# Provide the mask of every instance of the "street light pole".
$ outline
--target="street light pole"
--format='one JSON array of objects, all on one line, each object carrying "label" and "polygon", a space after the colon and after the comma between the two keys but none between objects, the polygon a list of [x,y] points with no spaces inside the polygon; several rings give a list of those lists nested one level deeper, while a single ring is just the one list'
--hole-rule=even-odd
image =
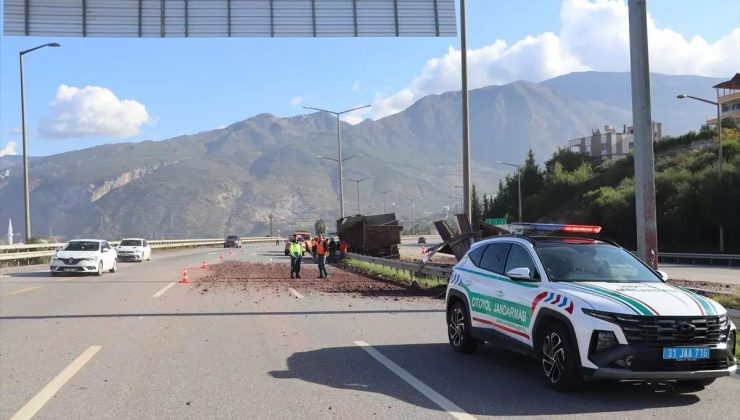
[{"label": "street light pole", "polygon": [[28,165],[28,158],[26,132],[25,103],[24,75],[23,56],[33,51],[46,47],[60,47],[59,43],[48,43],[30,49],[19,52],[20,83],[21,105],[21,114],[23,162],[24,196],[25,230],[25,240],[27,244],[31,237],[30,210],[30,199]]},{"label": "street light pole", "polygon": [[414,201],[418,199],[419,198],[411,198],[407,197],[407,201],[408,199],[411,203],[411,234],[413,234],[415,229],[414,220]]},{"label": "street light pole", "polygon": [[[722,187],[722,166],[723,162],[722,153],[722,139],[721,116],[721,105],[719,99],[719,88],[716,88],[717,98],[717,102],[689,95],[682,94],[677,96],[678,99],[683,99],[687,98],[692,99],[716,106],[717,114],[717,123],[718,141],[719,145],[718,150],[718,176],[720,191]],[[721,253],[724,253],[724,227],[723,218],[720,216],[719,235],[719,248]],[[719,198],[721,204],[723,199],[721,194]]]},{"label": "street light pole", "polygon": [[521,180],[521,173],[520,166],[515,164],[508,163],[502,162],[496,162],[499,164],[514,167],[517,169],[518,196],[518,220],[520,224],[522,221],[522,203]]},{"label": "street light pole", "polygon": [[464,210],[463,211],[470,223],[472,218],[471,187],[470,151],[469,136],[469,109],[467,59],[466,10],[466,0],[459,0],[460,11],[461,71],[462,126],[463,184]]},{"label": "street light pole", "polygon": [[343,180],[343,165],[341,139],[341,125],[340,116],[347,113],[370,107],[371,105],[362,106],[338,112],[328,110],[319,108],[303,106],[304,109],[312,110],[329,113],[336,116],[337,130],[338,157],[337,161],[339,165],[340,210],[340,217],[344,218],[345,214],[344,205]]},{"label": "street light pole", "polygon": [[365,177],[367,178],[357,179],[353,179],[347,178],[346,180],[357,183],[356,184],[357,192],[357,201],[358,215],[361,214],[360,203],[360,193],[359,186],[360,188],[360,183],[364,181],[373,178],[371,177]]},{"label": "street light pole", "polygon": [[386,211],[386,195],[394,190],[390,189],[392,190],[380,191],[376,191],[379,193],[383,194],[383,212],[385,215]]}]

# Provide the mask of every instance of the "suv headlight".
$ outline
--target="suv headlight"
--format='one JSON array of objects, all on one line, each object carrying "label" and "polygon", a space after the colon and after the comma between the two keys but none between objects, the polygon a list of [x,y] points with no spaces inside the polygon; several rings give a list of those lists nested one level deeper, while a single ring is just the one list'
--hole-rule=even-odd
[{"label": "suv headlight", "polygon": [[591,347],[593,351],[598,352],[606,350],[615,346],[619,343],[618,342],[613,332],[609,331],[594,331],[592,336],[592,340]]},{"label": "suv headlight", "polygon": [[96,261],[97,259],[97,257],[87,257],[89,258],[85,258],[81,261]]},{"label": "suv headlight", "polygon": [[593,317],[609,322],[615,323],[616,320],[614,314],[609,313],[585,308],[581,310],[586,314]]}]

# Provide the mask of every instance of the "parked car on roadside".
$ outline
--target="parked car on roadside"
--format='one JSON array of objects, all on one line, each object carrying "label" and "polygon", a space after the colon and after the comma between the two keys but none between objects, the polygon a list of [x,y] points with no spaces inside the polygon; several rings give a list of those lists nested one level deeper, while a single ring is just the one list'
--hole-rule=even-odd
[{"label": "parked car on roadside", "polygon": [[116,249],[117,256],[119,261],[139,261],[137,262],[149,261],[151,258],[152,249],[146,240],[141,238],[127,238],[120,241],[120,242]]},{"label": "parked car on roadside", "polygon": [[89,273],[101,276],[104,271],[108,271],[112,273],[117,272],[117,254],[107,241],[96,239],[81,239],[70,241],[61,248],[52,258],[50,264],[50,271],[52,276],[56,276],[64,273]]}]

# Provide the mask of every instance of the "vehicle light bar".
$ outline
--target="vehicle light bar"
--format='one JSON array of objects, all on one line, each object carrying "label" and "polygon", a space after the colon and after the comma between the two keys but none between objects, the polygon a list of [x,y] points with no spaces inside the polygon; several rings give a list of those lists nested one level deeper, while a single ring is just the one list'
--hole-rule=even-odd
[{"label": "vehicle light bar", "polygon": [[531,223],[517,223],[509,225],[511,230],[518,231],[545,231],[571,233],[583,233],[598,234],[601,230],[601,226],[589,225],[561,224]]}]

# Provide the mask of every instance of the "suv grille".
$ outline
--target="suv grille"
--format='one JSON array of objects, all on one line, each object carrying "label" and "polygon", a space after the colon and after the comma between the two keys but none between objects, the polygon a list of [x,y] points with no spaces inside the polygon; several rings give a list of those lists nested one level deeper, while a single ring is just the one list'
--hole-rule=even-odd
[{"label": "suv grille", "polygon": [[706,317],[649,317],[602,313],[592,314],[597,317],[616,324],[620,326],[628,342],[632,344],[679,345],[714,344],[725,342],[729,331],[729,324],[727,315]]}]

